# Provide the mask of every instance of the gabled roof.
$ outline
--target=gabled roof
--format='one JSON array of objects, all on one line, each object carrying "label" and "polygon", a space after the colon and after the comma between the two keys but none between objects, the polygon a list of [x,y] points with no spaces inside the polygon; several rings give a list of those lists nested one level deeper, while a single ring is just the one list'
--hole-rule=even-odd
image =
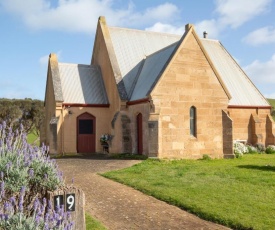
[{"label": "gabled roof", "polygon": [[75,64],[59,63],[58,65],[60,76],[62,93],[63,95],[63,103],[80,104],[108,104],[108,101],[106,92],[99,67],[98,66]]},{"label": "gabled roof", "polygon": [[[155,32],[130,29],[113,27],[106,27],[108,28],[116,58],[128,96],[128,100],[130,101],[143,99],[149,95],[165,66],[173,54],[180,41],[181,36]],[[215,41],[207,39],[199,39],[202,45],[223,83],[231,97],[228,105],[241,106],[269,106],[269,104],[263,96],[236,62],[219,41]]]},{"label": "gabled roof", "polygon": [[219,41],[215,40],[205,39],[200,39],[203,45],[215,66],[216,69],[219,73],[232,96],[231,100],[229,101],[229,105],[235,105],[239,106],[243,105],[248,106],[269,106],[269,104],[262,94],[260,92],[241,68],[231,55],[228,52]]},{"label": "gabled roof", "polygon": [[[116,57],[120,70],[121,76],[123,80],[126,90],[129,101],[131,98],[131,90],[134,82],[137,82],[136,78],[140,72],[140,69],[143,64],[143,60],[147,57],[176,42],[179,40],[178,35],[165,34],[146,31],[114,27],[108,27],[109,32],[111,40]],[[158,65],[155,68],[161,69],[163,66]]]},{"label": "gabled roof", "polygon": [[136,80],[133,84],[133,91],[130,95],[130,101],[138,100],[142,98],[145,98],[151,91],[161,73],[163,69],[163,68],[171,56],[177,45],[177,43],[175,43],[159,51],[150,55],[144,59],[142,65],[140,66],[140,70],[136,78]]}]

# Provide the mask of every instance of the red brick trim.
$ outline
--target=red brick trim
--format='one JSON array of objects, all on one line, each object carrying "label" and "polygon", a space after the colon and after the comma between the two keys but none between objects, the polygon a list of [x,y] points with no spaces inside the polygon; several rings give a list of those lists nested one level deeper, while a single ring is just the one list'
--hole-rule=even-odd
[{"label": "red brick trim", "polygon": [[249,109],[270,109],[273,107],[271,106],[249,106],[235,105],[228,105],[228,108],[234,108]]},{"label": "red brick trim", "polygon": [[148,98],[144,98],[142,99],[131,101],[129,101],[126,103],[128,106],[138,104],[149,102],[149,99]]}]

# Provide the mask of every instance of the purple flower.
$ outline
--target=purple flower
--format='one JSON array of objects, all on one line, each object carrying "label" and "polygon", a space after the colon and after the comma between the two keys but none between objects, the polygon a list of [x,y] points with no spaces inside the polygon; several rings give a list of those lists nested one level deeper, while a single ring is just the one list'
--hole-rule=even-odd
[{"label": "purple flower", "polygon": [[48,223],[46,222],[44,226],[44,230],[49,230],[50,229]]},{"label": "purple flower", "polygon": [[26,187],[24,186],[22,186],[20,191],[20,195],[24,195],[26,190]]},{"label": "purple flower", "polygon": [[8,200],[10,200],[11,205],[15,206],[16,202],[16,201],[15,197],[12,197]]},{"label": "purple flower", "polygon": [[33,169],[29,169],[29,172],[28,173],[31,178],[35,177],[34,176],[34,170]]},{"label": "purple flower", "polygon": [[9,161],[6,165],[7,172],[11,167],[12,163],[12,162]]},{"label": "purple flower", "polygon": [[47,202],[47,200],[44,196],[43,201],[43,205],[46,206]]},{"label": "purple flower", "polygon": [[4,204],[4,212],[6,213],[10,211],[12,207],[10,203],[6,201]]},{"label": "purple flower", "polygon": [[4,191],[5,186],[5,182],[3,180],[0,185],[0,192],[3,193]]},{"label": "purple flower", "polygon": [[19,204],[18,208],[20,213],[24,212],[23,211],[23,203],[19,203]]},{"label": "purple flower", "polygon": [[35,220],[35,225],[38,226],[40,222],[40,216],[38,215],[36,215]]},{"label": "purple flower", "polygon": [[33,205],[34,211],[36,211],[40,203],[37,197],[34,202],[34,207]]}]

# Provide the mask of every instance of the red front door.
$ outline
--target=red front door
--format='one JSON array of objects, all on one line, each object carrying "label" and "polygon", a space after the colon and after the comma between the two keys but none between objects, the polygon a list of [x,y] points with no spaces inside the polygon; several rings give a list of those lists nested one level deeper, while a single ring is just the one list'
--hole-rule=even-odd
[{"label": "red front door", "polygon": [[88,113],[84,113],[78,117],[77,120],[77,152],[80,153],[91,153],[95,152],[95,133],[96,121],[95,117]]},{"label": "red front door", "polygon": [[142,127],[142,115],[140,112],[137,116],[137,150],[138,154],[142,154],[143,150],[143,142]]}]

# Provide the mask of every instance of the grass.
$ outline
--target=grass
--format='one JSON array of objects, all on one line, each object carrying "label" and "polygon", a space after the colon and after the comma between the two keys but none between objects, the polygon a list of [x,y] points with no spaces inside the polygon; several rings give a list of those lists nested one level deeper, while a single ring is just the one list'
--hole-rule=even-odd
[{"label": "grass", "polygon": [[275,108],[275,99],[267,99],[271,106]]},{"label": "grass", "polygon": [[27,141],[30,145],[31,144],[39,145],[41,143],[38,141],[36,141],[38,137],[35,133],[36,132],[32,132],[28,134],[27,137]]},{"label": "grass", "polygon": [[88,214],[86,212],[85,216],[86,220],[86,230],[107,230],[100,222]]},{"label": "grass", "polygon": [[[267,99],[270,104],[273,108],[274,111],[275,108],[275,99]],[[272,116],[274,121],[275,121],[275,115]]]},{"label": "grass", "polygon": [[117,181],[131,186],[143,192],[193,213],[202,218],[208,220],[236,229],[275,229],[275,155],[259,154],[255,155],[246,155],[242,158],[237,159],[201,160],[176,160],[172,161],[162,160],[146,160],[141,163],[126,169],[105,173],[104,176]]}]

